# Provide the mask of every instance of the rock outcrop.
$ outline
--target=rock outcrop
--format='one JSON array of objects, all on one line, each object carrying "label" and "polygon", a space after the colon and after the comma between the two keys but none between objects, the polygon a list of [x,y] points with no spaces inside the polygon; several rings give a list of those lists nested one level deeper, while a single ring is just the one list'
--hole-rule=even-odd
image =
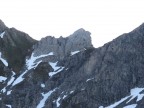
[{"label": "rock outcrop", "polygon": [[37,41],[33,39],[27,34],[23,32],[19,31],[14,28],[10,28],[6,27],[4,23],[1,20],[0,23],[0,32],[1,30],[0,35],[1,35],[0,40],[0,50],[2,54],[2,58],[3,57],[7,60],[9,68],[12,68],[15,72],[19,72],[24,64],[25,62],[25,58],[32,49],[31,47],[37,42]]},{"label": "rock outcrop", "polygon": [[38,56],[43,54],[47,54],[51,52],[53,52],[56,57],[60,59],[62,59],[66,56],[71,55],[71,52],[79,51],[83,51],[89,48],[93,47],[91,43],[91,39],[90,35],[91,33],[87,31],[84,30],[84,29],[80,29],[78,30],[68,37],[64,38],[61,36],[60,38],[56,38],[51,36],[49,36],[45,38],[41,39],[41,41],[37,42],[39,43],[34,46],[34,52],[35,56]]}]

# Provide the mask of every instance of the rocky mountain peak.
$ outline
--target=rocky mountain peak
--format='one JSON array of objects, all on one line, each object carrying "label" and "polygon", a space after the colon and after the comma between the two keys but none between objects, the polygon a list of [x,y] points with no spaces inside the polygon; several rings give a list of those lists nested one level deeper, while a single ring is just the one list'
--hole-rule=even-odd
[{"label": "rocky mountain peak", "polygon": [[89,43],[91,43],[91,35],[90,37],[91,33],[90,32],[85,30],[82,28],[80,29],[79,29],[72,34],[68,37],[70,39],[68,40],[75,41],[80,41],[78,42],[83,41],[84,41],[84,40]]},{"label": "rocky mountain peak", "polygon": [[7,27],[1,19],[0,22],[0,33],[4,31]]},{"label": "rocky mountain peak", "polygon": [[91,34],[91,33],[82,28],[81,28],[77,30],[72,34],[75,35],[76,35],[84,33],[85,35],[86,32],[90,34]]},{"label": "rocky mountain peak", "polygon": [[92,43],[91,42],[90,32],[84,30],[84,29],[80,29],[76,31],[71,35],[65,38],[61,36],[60,38],[56,38],[51,36],[47,36],[46,38],[41,39],[41,40],[38,44],[34,46],[34,52],[35,56],[38,56],[42,54],[47,54],[51,52],[53,52],[55,56],[57,56],[59,58],[63,58],[63,57],[71,54],[71,52],[78,51],[82,51],[89,48],[93,47]]},{"label": "rocky mountain peak", "polygon": [[81,49],[86,48],[86,49],[92,47],[91,39],[91,35],[90,37],[91,33],[89,31],[85,31],[82,27],[81,29],[79,29],[73,33],[73,34],[68,37],[68,40],[66,48],[68,51],[70,50],[74,51],[77,47],[77,50]]}]

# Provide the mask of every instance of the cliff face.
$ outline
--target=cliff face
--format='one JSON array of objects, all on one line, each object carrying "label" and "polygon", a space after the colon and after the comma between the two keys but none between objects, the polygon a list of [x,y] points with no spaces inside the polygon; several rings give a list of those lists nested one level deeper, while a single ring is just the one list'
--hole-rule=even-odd
[{"label": "cliff face", "polygon": [[75,52],[77,51],[78,52],[83,51],[87,49],[92,47],[91,41],[90,32],[84,30],[84,29],[80,29],[78,30],[68,37],[64,38],[61,36],[60,38],[56,38],[51,36],[49,36],[40,40],[34,47],[34,51],[33,51],[36,57],[37,56],[44,54],[47,54],[51,52],[53,52],[56,57],[60,59],[62,59],[66,56],[70,55]]},{"label": "cliff face", "polygon": [[[10,46],[21,47],[20,45],[25,46],[25,52],[23,57],[21,53],[16,53],[14,54],[23,58],[19,60],[25,60],[20,69],[19,73],[14,72],[15,67],[19,69],[19,64],[14,63],[15,66],[12,66],[10,61],[8,61],[9,55],[7,53],[6,47],[3,48],[2,53],[0,65],[1,73],[1,78],[3,78],[0,85],[1,91],[0,98],[1,96],[0,105],[1,108],[9,107],[11,106],[15,108],[80,108],[124,108],[128,107],[133,108],[143,108],[144,100],[143,96],[144,88],[144,81],[143,83],[144,75],[144,49],[144,24],[143,24],[131,32],[120,36],[112,41],[99,48],[94,48],[91,43],[90,32],[86,31],[83,29],[78,30],[68,37],[64,38],[62,37],[56,38],[49,36],[42,39],[38,42],[32,39],[24,33],[22,33],[14,29],[14,32],[10,29],[7,30],[9,34],[4,36],[1,41],[8,39],[9,35],[12,33],[17,35],[12,35],[15,41],[11,41],[11,37],[8,42]],[[21,39],[25,41],[28,44],[22,43]],[[20,51],[17,49],[11,50],[15,52]],[[7,65],[3,60],[7,60]],[[6,77],[5,72],[9,73]],[[5,43],[8,41],[4,41]]]}]

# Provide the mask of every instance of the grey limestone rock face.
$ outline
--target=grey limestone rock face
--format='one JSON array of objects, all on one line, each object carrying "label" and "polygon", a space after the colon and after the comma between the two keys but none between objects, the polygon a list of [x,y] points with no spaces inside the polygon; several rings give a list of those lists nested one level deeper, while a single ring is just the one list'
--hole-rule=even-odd
[{"label": "grey limestone rock face", "polygon": [[81,50],[82,49],[83,51],[84,48],[87,49],[92,47],[91,40],[91,36],[90,38],[91,33],[87,31],[85,31],[85,30],[81,28],[82,29],[80,29],[76,31],[71,35],[69,36],[67,42],[65,46],[65,50],[67,50],[64,52],[68,53],[72,51]]},{"label": "grey limestone rock face", "polygon": [[34,52],[35,56],[41,55],[43,54],[47,54],[51,52],[53,52],[55,56],[61,59],[62,59],[66,56],[71,54],[71,52],[78,51],[82,51],[88,48],[89,48],[93,47],[91,43],[91,41],[90,32],[84,30],[84,29],[80,29],[78,30],[68,37],[64,38],[62,36],[59,38],[57,38],[50,36],[47,37],[42,39],[41,40],[38,44],[34,46]]}]

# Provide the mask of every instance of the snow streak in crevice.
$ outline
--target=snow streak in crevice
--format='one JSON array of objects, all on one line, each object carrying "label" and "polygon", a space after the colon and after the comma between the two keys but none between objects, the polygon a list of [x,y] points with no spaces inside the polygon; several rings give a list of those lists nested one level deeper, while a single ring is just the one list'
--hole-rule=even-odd
[{"label": "snow streak in crevice", "polygon": [[36,108],[43,108],[45,105],[46,100],[50,97],[53,92],[55,92],[56,88],[44,94],[43,92],[42,94],[43,98],[37,106]]}]

